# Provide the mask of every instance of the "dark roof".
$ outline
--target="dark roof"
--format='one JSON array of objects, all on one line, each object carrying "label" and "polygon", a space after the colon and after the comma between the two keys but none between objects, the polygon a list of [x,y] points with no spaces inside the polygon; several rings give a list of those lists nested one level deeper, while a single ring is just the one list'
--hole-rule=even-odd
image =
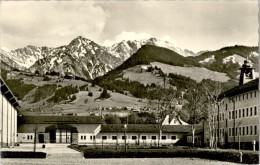
[{"label": "dark roof", "polygon": [[[128,124],[127,127],[126,131],[129,133],[158,133],[159,129],[157,124]],[[186,133],[191,131],[191,126],[189,125],[164,125],[162,128],[162,132],[167,133],[175,132]],[[124,128],[123,125],[117,124],[111,124],[107,125],[102,125],[101,128],[101,133],[109,133],[120,132],[124,132]]]},{"label": "dark roof", "polygon": [[259,86],[259,78],[256,79],[251,81],[250,81],[242,85],[237,86],[233,88],[222,93],[219,97],[219,98],[230,97],[243,93],[245,93],[253,90],[257,90]]},{"label": "dark roof", "polygon": [[20,107],[13,94],[4,81],[0,76],[1,91],[1,95],[2,93],[5,97],[10,103],[11,104],[12,104],[14,108]]},{"label": "dark roof", "polygon": [[21,116],[23,117],[19,117],[18,120],[19,124],[56,124],[69,124],[67,123],[74,124],[101,124],[102,122],[102,118],[98,116]]}]

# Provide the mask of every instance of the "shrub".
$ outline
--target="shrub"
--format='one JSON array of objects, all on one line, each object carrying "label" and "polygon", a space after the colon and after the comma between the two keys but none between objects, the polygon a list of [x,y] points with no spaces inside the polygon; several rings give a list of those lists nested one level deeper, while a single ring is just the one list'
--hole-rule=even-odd
[{"label": "shrub", "polygon": [[105,88],[102,93],[101,93],[99,98],[102,99],[106,99],[111,97],[111,96],[107,91]]},{"label": "shrub", "polygon": [[44,76],[43,81],[48,81],[52,80],[50,77],[46,76]]},{"label": "shrub", "polygon": [[[127,153],[122,150],[116,150],[108,149],[104,150],[98,149],[89,149],[85,147],[80,148],[79,146],[72,146],[70,147],[84,152],[84,157],[87,158],[157,158],[162,157],[167,158],[167,157],[171,158],[176,157],[185,157],[192,158],[190,157],[214,160],[233,162],[239,163],[239,152],[237,151],[230,151],[212,150],[208,150],[186,149],[182,149],[178,148],[174,149],[160,149],[156,148],[152,149],[128,149]],[[243,152],[243,162],[241,163],[250,164],[258,164],[259,162],[259,155],[254,153],[249,153],[245,152],[244,154]]]},{"label": "shrub", "polygon": [[21,151],[23,152],[17,151],[2,151],[1,154],[1,158],[46,158],[46,153],[42,152],[27,152]]},{"label": "shrub", "polygon": [[93,92],[89,92],[88,95],[88,96],[92,97],[93,96]]},{"label": "shrub", "polygon": [[71,102],[75,100],[76,100],[76,96],[74,95],[73,95],[70,100]]}]

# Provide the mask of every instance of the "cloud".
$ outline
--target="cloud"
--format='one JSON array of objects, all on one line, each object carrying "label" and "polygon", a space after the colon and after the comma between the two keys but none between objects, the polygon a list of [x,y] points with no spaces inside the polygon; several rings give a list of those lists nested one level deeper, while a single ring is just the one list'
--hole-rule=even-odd
[{"label": "cloud", "polygon": [[110,46],[114,44],[115,43],[122,42],[120,41],[127,40],[137,40],[148,39],[152,37],[150,34],[146,33],[142,33],[128,32],[124,31],[118,35],[111,40],[105,40],[103,44],[105,46]]},{"label": "cloud", "polygon": [[90,39],[99,39],[103,32],[107,16],[104,10],[92,1],[43,1],[39,2],[25,1],[16,2],[12,1],[6,1],[1,3],[1,24],[3,31],[3,46],[12,48],[12,49],[25,46],[29,44],[40,46],[49,46],[53,47],[67,44],[74,38],[80,35]]}]

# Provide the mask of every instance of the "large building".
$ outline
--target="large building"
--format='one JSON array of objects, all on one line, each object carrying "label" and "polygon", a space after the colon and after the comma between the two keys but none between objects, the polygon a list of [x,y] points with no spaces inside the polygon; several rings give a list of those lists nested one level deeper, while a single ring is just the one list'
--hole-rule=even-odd
[{"label": "large building", "polygon": [[220,102],[218,118],[218,142],[223,145],[229,146],[238,147],[240,141],[240,148],[252,148],[252,143],[256,142],[256,148],[258,148],[259,140],[259,78],[256,78],[255,74],[254,69],[247,59],[242,66],[240,77],[239,85],[225,92],[220,95]]},{"label": "large building", "polygon": [[2,78],[0,78],[1,85],[0,104],[0,143],[1,147],[9,147],[14,146],[17,141],[17,109],[19,106],[19,105],[14,96]]}]

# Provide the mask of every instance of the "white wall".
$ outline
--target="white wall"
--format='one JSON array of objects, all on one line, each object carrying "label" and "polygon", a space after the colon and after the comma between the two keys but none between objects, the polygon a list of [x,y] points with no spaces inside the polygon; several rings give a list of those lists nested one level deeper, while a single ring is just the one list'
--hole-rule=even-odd
[{"label": "white wall", "polygon": [[17,113],[16,109],[12,106],[2,94],[0,94],[1,98],[0,96],[0,133],[1,134],[0,138],[1,146],[13,146],[17,141],[16,134],[17,136]]}]

